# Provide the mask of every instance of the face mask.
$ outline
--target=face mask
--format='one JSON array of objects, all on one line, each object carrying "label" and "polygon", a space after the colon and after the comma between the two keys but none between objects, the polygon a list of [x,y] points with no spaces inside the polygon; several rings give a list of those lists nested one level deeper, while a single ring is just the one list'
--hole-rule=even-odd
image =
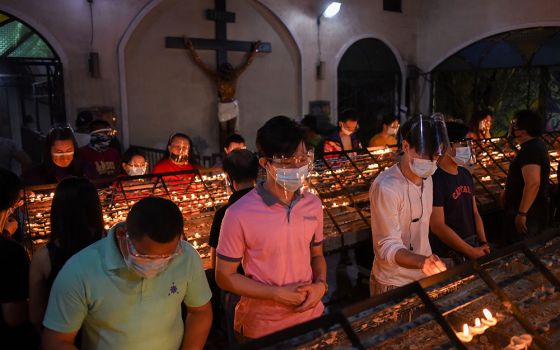
[{"label": "face mask", "polygon": [[410,166],[413,173],[419,177],[424,178],[424,179],[432,175],[436,171],[437,167],[437,161],[433,161],[425,159],[413,158]]},{"label": "face mask", "polygon": [[188,154],[180,155],[172,153],[170,153],[170,158],[173,162],[178,163],[187,163],[188,161]]},{"label": "face mask", "polygon": [[92,133],[91,136],[90,142],[90,146],[95,150],[99,152],[101,152],[105,151],[109,148],[111,140],[111,136],[103,133]]},{"label": "face mask", "polygon": [[146,166],[139,167],[135,166],[129,166],[127,172],[128,175],[131,176],[135,176],[144,175],[146,172]]},{"label": "face mask", "polygon": [[341,126],[341,130],[343,134],[347,136],[351,136],[354,132],[347,129],[342,125]]},{"label": "face mask", "polygon": [[389,135],[393,136],[397,134],[398,128],[389,127],[387,131],[388,135]]},{"label": "face mask", "polygon": [[[127,250],[127,254],[123,253],[123,257],[126,265],[131,270],[140,276],[145,278],[149,278],[157,275],[163,271],[169,264],[172,259],[170,258],[149,259],[135,256],[131,254]],[[120,240],[121,244],[126,245],[127,243],[121,241],[129,238],[124,238]]]},{"label": "face mask", "polygon": [[470,147],[457,147],[456,149],[456,153],[455,157],[452,157],[456,164],[460,166],[465,166],[469,165],[471,158],[471,151]]},{"label": "face mask", "polygon": [[274,167],[275,182],[284,189],[289,192],[294,192],[298,190],[303,184],[308,175],[309,167],[307,164],[299,168],[278,168]]},{"label": "face mask", "polygon": [[128,255],[124,260],[129,269],[130,269],[140,276],[142,277],[149,278],[157,275],[164,270],[168,265],[171,259],[143,259],[130,255]]}]

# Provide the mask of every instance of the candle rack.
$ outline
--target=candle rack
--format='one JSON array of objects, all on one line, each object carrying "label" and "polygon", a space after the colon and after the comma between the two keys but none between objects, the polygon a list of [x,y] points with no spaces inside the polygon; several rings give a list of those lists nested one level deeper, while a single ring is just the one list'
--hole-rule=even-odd
[{"label": "candle rack", "polygon": [[[283,349],[287,348],[310,349],[429,349],[501,349],[506,347],[514,336],[529,334],[532,339],[531,349],[557,349],[560,342],[560,317],[557,312],[560,307],[560,237],[557,231],[550,231],[540,236],[493,253],[477,261],[464,264],[381,295],[333,312],[314,320],[242,345],[235,349]],[[469,343],[462,342],[457,336],[465,323],[472,327],[477,317],[483,320],[482,324],[491,324],[483,333],[475,334]],[[491,310],[491,316],[487,320],[483,308]]]},{"label": "candle rack", "polygon": [[[125,221],[130,208],[139,200],[148,196],[154,196],[170,199],[178,205],[184,217],[184,238],[196,248],[206,265],[208,261],[210,250],[208,244],[209,233],[215,211],[226,202],[229,195],[223,173],[213,170],[203,171],[193,170],[171,173],[153,174],[138,176],[117,178],[111,187],[103,188],[98,190],[103,212],[103,217],[106,230],[119,222]],[[24,223],[26,228],[25,241],[28,250],[32,251],[47,242],[50,236],[50,209],[56,185],[26,187],[26,199],[24,207]]]},{"label": "candle rack", "polygon": [[[371,183],[380,172],[395,164],[400,156],[391,148],[366,149],[328,153],[314,161],[307,184],[308,189],[320,197],[324,210],[324,252],[328,254],[347,249],[357,244],[368,244],[371,239],[369,188]],[[149,195],[162,196],[173,200],[180,206],[185,218],[186,238],[197,247],[204,258],[209,255],[208,235],[215,210],[227,202],[230,192],[223,173],[214,169],[118,178],[112,186],[99,190],[107,227],[125,218],[131,206],[140,199]],[[509,163],[517,151],[505,138],[475,140],[473,147],[477,162],[471,169],[479,210],[482,214],[492,212],[499,208],[500,194],[505,185]],[[51,201],[56,185],[27,187],[26,204],[24,208],[25,237],[28,249],[46,243],[50,234],[49,218]],[[550,182],[556,185],[559,154],[554,147],[560,146],[559,132],[545,134],[542,138],[550,148],[551,168]],[[182,181],[172,180],[177,176],[184,176]]]}]

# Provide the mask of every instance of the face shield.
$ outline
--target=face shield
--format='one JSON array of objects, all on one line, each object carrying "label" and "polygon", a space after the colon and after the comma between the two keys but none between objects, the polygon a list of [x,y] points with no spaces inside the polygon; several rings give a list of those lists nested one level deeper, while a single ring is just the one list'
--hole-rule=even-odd
[{"label": "face shield", "polygon": [[294,192],[301,188],[304,183],[313,164],[314,154],[312,150],[306,152],[306,154],[297,156],[287,157],[274,157],[268,159],[271,169],[270,168],[271,174],[274,178],[276,183],[286,191],[289,192]]},{"label": "face shield", "polygon": [[414,150],[418,158],[429,160],[433,160],[438,157],[444,155],[449,147],[449,141],[443,113],[436,113],[428,117],[421,115],[415,118],[408,134],[404,138]]},{"label": "face shield", "polygon": [[509,126],[507,136],[508,139],[512,140],[516,138],[515,133],[515,131],[519,130],[517,127],[517,125],[515,119],[512,119]]}]

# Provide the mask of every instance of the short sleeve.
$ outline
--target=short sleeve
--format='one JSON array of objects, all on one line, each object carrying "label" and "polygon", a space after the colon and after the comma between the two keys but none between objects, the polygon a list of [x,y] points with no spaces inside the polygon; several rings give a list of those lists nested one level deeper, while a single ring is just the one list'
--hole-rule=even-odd
[{"label": "short sleeve", "polygon": [[0,268],[3,278],[3,282],[0,288],[0,303],[7,303],[25,300],[28,298],[29,274],[29,260],[24,249],[16,243],[11,241],[4,242],[0,260],[2,262]]},{"label": "short sleeve", "polygon": [[64,333],[76,332],[80,329],[88,311],[84,282],[82,281],[83,273],[74,270],[71,259],[65,265],[59,273],[56,278],[50,293],[49,300],[43,323],[45,327],[54,331]]},{"label": "short sleeve", "polygon": [[190,245],[188,253],[191,255],[189,266],[189,280],[185,296],[183,301],[187,307],[199,307],[204,305],[210,301],[212,295],[200,257],[196,251]]},{"label": "short sleeve", "polygon": [[432,175],[433,189],[433,206],[436,207],[443,207],[445,203],[444,188],[443,178],[436,173],[433,177]]},{"label": "short sleeve", "polygon": [[320,200],[318,200],[318,207],[316,216],[317,218],[317,222],[316,220],[317,225],[316,229],[314,233],[314,238],[313,245],[320,245],[324,239],[324,234],[323,229],[324,225],[323,220],[323,213],[322,206]]},{"label": "short sleeve", "polygon": [[209,246],[216,249],[217,248],[220,235],[220,231],[225,213],[226,209],[227,208],[223,207],[218,210],[214,216],[212,224],[210,231],[209,240]]},{"label": "short sleeve", "polygon": [[524,148],[519,152],[518,159],[518,163],[521,169],[522,168],[527,165],[538,165],[542,167],[546,165],[546,160],[548,156],[546,152],[545,147],[541,149],[541,145],[533,142],[530,147]]},{"label": "short sleeve", "polygon": [[235,212],[232,212],[231,208],[226,211],[220,230],[220,236],[217,249],[217,254],[220,259],[232,262],[237,262],[241,261],[244,254],[246,245],[245,243],[243,230],[240,222]]}]

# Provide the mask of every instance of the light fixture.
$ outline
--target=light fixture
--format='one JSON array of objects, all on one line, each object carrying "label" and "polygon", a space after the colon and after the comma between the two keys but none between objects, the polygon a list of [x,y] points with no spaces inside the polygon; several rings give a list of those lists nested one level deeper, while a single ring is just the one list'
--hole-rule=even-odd
[{"label": "light fixture", "polygon": [[331,18],[337,15],[340,10],[341,6],[341,1],[331,1],[325,8],[317,17],[317,35],[318,55],[316,69],[316,78],[319,80],[323,80],[325,76],[325,63],[322,59],[321,54],[320,26],[321,22],[321,17]]},{"label": "light fixture", "polygon": [[323,16],[326,18],[331,18],[337,15],[340,10],[341,6],[341,2],[332,1],[334,2],[330,2],[329,4],[323,12],[322,15]]}]

